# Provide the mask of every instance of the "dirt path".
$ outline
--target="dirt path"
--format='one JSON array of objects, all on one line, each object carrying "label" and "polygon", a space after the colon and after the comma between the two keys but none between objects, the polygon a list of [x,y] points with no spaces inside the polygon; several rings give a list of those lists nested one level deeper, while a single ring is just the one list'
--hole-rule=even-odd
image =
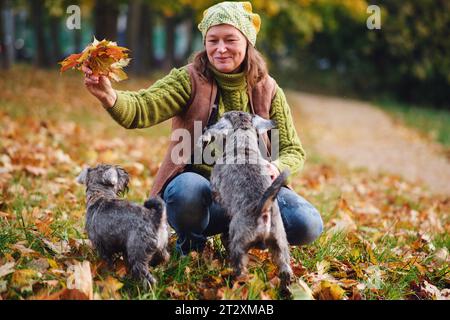
[{"label": "dirt path", "polygon": [[311,141],[312,147],[322,156],[335,158],[345,162],[352,168],[363,167],[373,172],[383,172],[397,174],[412,182],[419,182],[425,184],[432,193],[450,195],[450,163],[442,154],[438,145],[427,140],[413,130],[397,124],[387,115],[382,111],[365,102],[287,91],[287,97],[294,113],[300,112],[302,128],[298,128],[300,132],[306,132]]}]

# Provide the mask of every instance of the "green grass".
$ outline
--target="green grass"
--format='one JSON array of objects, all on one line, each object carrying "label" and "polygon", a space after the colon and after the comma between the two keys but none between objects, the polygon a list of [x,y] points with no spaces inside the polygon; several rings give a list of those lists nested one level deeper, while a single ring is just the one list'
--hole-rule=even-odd
[{"label": "green grass", "polygon": [[450,111],[444,109],[440,110],[435,109],[423,106],[422,107],[404,104],[386,99],[376,101],[377,105],[379,106],[408,126],[418,129],[436,141],[447,147],[450,147]]}]

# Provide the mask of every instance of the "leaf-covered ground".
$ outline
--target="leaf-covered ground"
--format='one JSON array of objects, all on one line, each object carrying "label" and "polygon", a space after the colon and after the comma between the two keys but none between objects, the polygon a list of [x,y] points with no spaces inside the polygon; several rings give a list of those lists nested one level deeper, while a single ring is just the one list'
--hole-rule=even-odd
[{"label": "leaf-covered ground", "polygon": [[[193,253],[186,257],[178,257],[173,250],[175,236],[171,236],[170,249],[172,254],[169,263],[152,270],[160,282],[152,290],[146,291],[127,277],[125,266],[119,261],[114,270],[109,270],[92,249],[84,232],[85,190],[74,181],[84,164],[93,165],[101,162],[119,164],[126,168],[132,177],[127,199],[142,203],[148,194],[169,139],[170,125],[166,123],[150,129],[128,131],[118,126],[84,88],[79,74],[71,73],[61,76],[55,71],[41,71],[18,66],[0,77],[0,279],[0,299],[11,299],[279,299],[277,271],[266,251],[252,250],[249,276],[234,284],[230,278],[230,269],[219,237],[212,237],[203,254]],[[293,179],[294,189],[320,209],[325,223],[325,233],[311,245],[291,248],[292,266],[297,277],[291,288],[294,299],[448,299],[450,295],[449,255],[450,239],[450,198],[441,196],[434,196],[419,185],[411,184],[394,175],[374,174],[364,170],[350,169],[343,164],[322,157],[314,151],[307,132],[302,132],[302,115],[295,111],[296,123],[309,156],[304,170]],[[148,86],[151,82],[142,80],[128,80],[117,88],[132,90]]]}]

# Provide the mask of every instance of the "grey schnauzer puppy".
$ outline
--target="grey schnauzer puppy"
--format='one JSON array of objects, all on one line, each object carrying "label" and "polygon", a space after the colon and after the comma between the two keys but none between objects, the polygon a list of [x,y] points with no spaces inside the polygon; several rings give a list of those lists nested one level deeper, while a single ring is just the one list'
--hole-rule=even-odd
[{"label": "grey schnauzer puppy", "polygon": [[101,164],[93,168],[85,168],[77,178],[77,182],[86,185],[87,208],[86,221],[86,229],[89,238],[102,259],[111,267],[115,258],[121,253],[133,278],[143,281],[144,285],[156,283],[155,279],[148,270],[148,264],[154,266],[169,259],[169,255],[167,251],[168,235],[168,227],[164,202],[159,198],[152,198],[146,201],[143,206],[121,199],[117,196],[127,190],[129,179],[128,173],[118,166]]},{"label": "grey schnauzer puppy", "polygon": [[200,138],[198,143],[209,142],[213,136],[216,141],[225,138],[225,145],[224,152],[217,159],[211,174],[211,186],[213,198],[225,208],[231,220],[229,228],[229,246],[230,260],[236,276],[246,271],[248,260],[247,252],[251,247],[267,246],[271,252],[275,262],[279,268],[281,283],[281,289],[286,293],[288,285],[291,281],[293,273],[290,264],[290,254],[286,235],[276,197],[280,189],[286,182],[288,172],[284,171],[272,182],[267,169],[268,161],[263,158],[258,147],[258,135],[274,128],[274,123],[259,116],[239,111],[232,111],[225,113],[217,123],[206,130]]}]

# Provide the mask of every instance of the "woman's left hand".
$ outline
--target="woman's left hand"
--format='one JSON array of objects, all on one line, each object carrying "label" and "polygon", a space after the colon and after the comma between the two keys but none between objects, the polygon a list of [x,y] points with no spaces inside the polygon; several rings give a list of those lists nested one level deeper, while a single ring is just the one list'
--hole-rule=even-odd
[{"label": "woman's left hand", "polygon": [[267,165],[271,179],[272,181],[276,179],[280,174],[280,172],[277,167],[273,164],[269,162],[268,161]]}]

